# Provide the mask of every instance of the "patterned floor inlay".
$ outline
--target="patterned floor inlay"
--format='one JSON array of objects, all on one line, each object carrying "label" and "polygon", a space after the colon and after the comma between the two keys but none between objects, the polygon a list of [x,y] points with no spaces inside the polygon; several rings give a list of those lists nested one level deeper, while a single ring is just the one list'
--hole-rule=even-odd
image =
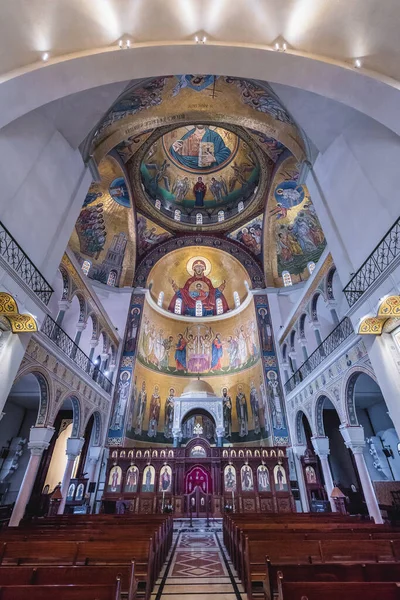
[{"label": "patterned floor inlay", "polygon": [[175,523],[175,530],[173,550],[166,563],[157,585],[152,593],[151,600],[214,600],[241,600],[245,598],[244,590],[241,584],[237,582],[237,575],[234,571],[222,543],[221,529],[217,522],[215,529],[208,528],[205,520],[194,520],[190,528],[186,522]]}]

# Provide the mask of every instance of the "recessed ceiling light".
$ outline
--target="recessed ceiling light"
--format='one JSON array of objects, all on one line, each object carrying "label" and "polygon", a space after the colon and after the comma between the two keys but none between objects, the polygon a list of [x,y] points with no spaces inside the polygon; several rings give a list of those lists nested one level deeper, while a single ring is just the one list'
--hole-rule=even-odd
[{"label": "recessed ceiling light", "polygon": [[205,44],[207,40],[206,36],[203,36],[200,38],[196,35],[194,39],[197,45],[198,44],[200,43]]},{"label": "recessed ceiling light", "polygon": [[50,56],[48,52],[44,52],[42,55],[42,59],[45,63],[46,62],[49,60]]},{"label": "recessed ceiling light", "polygon": [[362,67],[362,63],[360,59],[356,59],[354,62],[354,67],[356,68],[360,68]]}]

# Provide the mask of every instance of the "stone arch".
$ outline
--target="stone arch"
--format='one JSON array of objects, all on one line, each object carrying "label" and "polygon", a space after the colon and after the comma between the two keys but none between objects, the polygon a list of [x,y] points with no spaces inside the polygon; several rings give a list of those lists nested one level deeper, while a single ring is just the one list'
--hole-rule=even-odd
[{"label": "stone arch", "polygon": [[109,349],[110,351],[111,360],[110,363],[111,365],[115,365],[116,363],[116,348],[114,344],[112,342]]},{"label": "stone arch", "polygon": [[346,378],[343,383],[345,407],[345,414],[348,424],[352,426],[359,426],[356,411],[354,393],[355,386],[359,375],[363,373],[369,376],[379,385],[373,371],[362,366],[358,366],[349,370]]},{"label": "stone arch", "polygon": [[296,334],[296,330],[294,329],[293,329],[290,334],[290,344],[289,342],[290,351],[294,351],[295,349]]},{"label": "stone arch", "polygon": [[100,446],[102,441],[103,425],[101,413],[96,409],[89,414],[84,426],[85,428],[93,415],[94,420],[93,425],[93,431],[92,446]]},{"label": "stone arch", "polygon": [[51,396],[51,377],[43,368],[29,367],[19,373],[13,383],[15,383],[24,376],[31,374],[36,377],[40,390],[40,399],[37,417],[35,426],[46,426],[50,414]]},{"label": "stone arch", "polygon": [[97,316],[94,312],[89,312],[86,319],[86,324],[90,317],[92,321],[92,323],[93,331],[91,340],[94,340],[99,338],[99,322]]},{"label": "stone arch", "polygon": [[310,306],[311,320],[314,322],[318,322],[317,305],[319,297],[322,296],[321,292],[316,292],[313,297],[311,301]]},{"label": "stone arch", "polygon": [[[62,396],[58,405],[58,410],[60,410],[65,402],[69,399],[71,401],[73,417],[72,431],[71,436],[72,438],[76,438],[80,436],[81,432],[82,416],[82,401],[77,393],[68,391]],[[53,422],[58,414],[57,413],[54,415]]]},{"label": "stone arch", "polygon": [[61,300],[69,300],[71,291],[71,283],[69,275],[67,271],[63,265],[60,265],[59,270],[61,274],[63,283],[63,291],[62,295]]},{"label": "stone arch", "polygon": [[158,245],[155,249],[146,254],[139,264],[136,270],[134,284],[135,287],[145,287],[150,273],[155,264],[166,255],[171,252],[178,249],[191,246],[210,247],[214,247],[231,255],[241,263],[248,272],[253,289],[260,289],[265,287],[264,273],[260,265],[255,258],[238,243],[227,239],[223,239],[210,235],[186,235],[183,237],[174,238]]},{"label": "stone arch", "polygon": [[75,290],[72,295],[71,297],[71,301],[76,296],[79,302],[80,312],[78,322],[81,323],[85,323],[87,319],[87,303],[84,296],[82,292],[78,290]]},{"label": "stone arch", "polygon": [[316,401],[314,411],[314,416],[316,432],[316,436],[322,437],[326,436],[325,430],[323,422],[323,411],[326,398],[331,402],[335,409],[339,417],[340,421],[342,421],[341,415],[336,408],[335,403],[328,393],[324,392],[319,395]]},{"label": "stone arch", "polygon": [[108,353],[110,342],[109,336],[107,334],[104,330],[101,330],[99,337],[100,338],[101,336],[102,340],[102,352],[104,353]]},{"label": "stone arch", "polygon": [[312,432],[314,431],[313,424],[311,423],[309,418],[303,409],[299,409],[295,417],[295,429],[296,443],[300,445],[306,445],[307,442],[302,421],[304,416],[307,420],[309,424],[310,428]]},{"label": "stone arch", "polygon": [[335,300],[335,298],[333,292],[333,278],[336,271],[336,267],[334,266],[333,266],[328,273],[325,284],[326,292],[326,296],[328,300]]}]

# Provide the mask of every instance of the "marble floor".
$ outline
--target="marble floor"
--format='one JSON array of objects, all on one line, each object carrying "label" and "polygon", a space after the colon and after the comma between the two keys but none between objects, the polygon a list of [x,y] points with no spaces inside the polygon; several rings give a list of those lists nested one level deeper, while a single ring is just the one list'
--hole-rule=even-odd
[{"label": "marble floor", "polygon": [[158,580],[152,594],[152,600],[202,600],[213,598],[220,600],[245,600],[246,595],[234,569],[222,542],[222,524],[220,520],[212,520],[207,524],[206,519],[193,519],[191,527],[189,520],[184,519],[175,521],[174,528],[174,538],[172,548]]}]

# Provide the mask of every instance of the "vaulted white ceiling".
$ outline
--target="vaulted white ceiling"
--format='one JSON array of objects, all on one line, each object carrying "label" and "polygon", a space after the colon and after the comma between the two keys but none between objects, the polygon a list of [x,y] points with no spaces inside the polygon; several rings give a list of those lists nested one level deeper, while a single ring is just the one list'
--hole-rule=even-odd
[{"label": "vaulted white ceiling", "polygon": [[203,32],[210,41],[226,44],[270,45],[283,36],[290,49],[318,57],[352,63],[355,58],[362,58],[364,67],[400,81],[400,47],[398,33],[400,18],[400,2],[396,0],[288,0],[2,0],[1,5],[0,34],[0,74],[5,74],[15,69],[23,68],[39,60],[42,52],[48,51],[53,58],[77,52],[88,52],[115,44],[123,34],[128,34],[136,44],[156,44],[164,42],[183,42],[192,39],[197,32]]}]

